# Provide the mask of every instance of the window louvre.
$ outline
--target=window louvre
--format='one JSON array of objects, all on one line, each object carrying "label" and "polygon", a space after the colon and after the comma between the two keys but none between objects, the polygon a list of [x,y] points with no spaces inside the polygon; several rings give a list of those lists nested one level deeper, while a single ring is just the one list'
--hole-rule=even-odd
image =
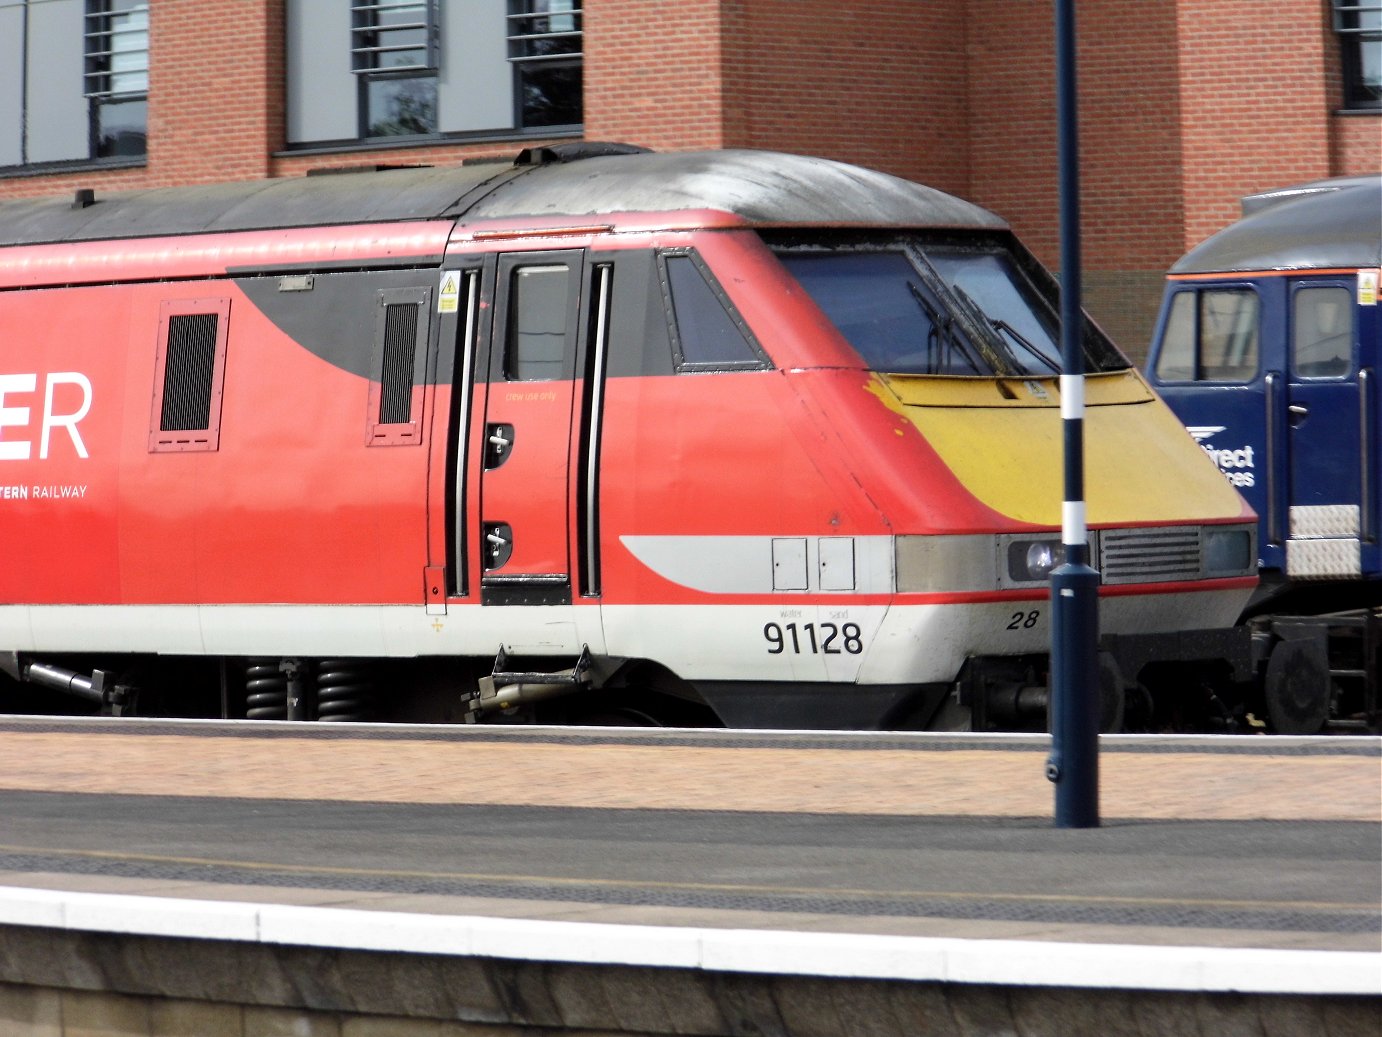
[{"label": "window louvre", "polygon": [[352,70],[359,74],[404,73],[428,72],[437,70],[437,46],[438,24],[435,0],[373,0],[352,4]]},{"label": "window louvre", "polygon": [[1382,0],[1333,0],[1335,27],[1340,33],[1355,33],[1376,32],[1382,29]]},{"label": "window louvre", "polygon": [[149,3],[145,0],[88,0],[85,32],[86,50],[85,95],[91,99],[121,100],[146,96],[148,88]]},{"label": "window louvre", "polygon": [[566,59],[581,56],[582,34],[581,0],[511,0],[511,9],[508,15],[509,30],[510,60],[518,63],[537,61]]},{"label": "window louvre", "polygon": [[582,120],[582,0],[510,0],[508,19],[509,60],[514,65],[519,125],[527,127],[579,124]]}]

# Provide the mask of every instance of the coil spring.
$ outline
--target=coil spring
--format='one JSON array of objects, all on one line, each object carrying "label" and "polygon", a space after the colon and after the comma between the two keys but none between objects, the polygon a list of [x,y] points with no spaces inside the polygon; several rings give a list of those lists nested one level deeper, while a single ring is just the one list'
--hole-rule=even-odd
[{"label": "coil spring", "polygon": [[321,721],[349,722],[369,719],[375,691],[368,666],[364,661],[356,659],[322,659],[316,665],[317,719]]},{"label": "coil spring", "polygon": [[285,720],[287,715],[287,677],[280,671],[278,658],[253,658],[248,661],[246,672],[246,717],[252,720]]}]

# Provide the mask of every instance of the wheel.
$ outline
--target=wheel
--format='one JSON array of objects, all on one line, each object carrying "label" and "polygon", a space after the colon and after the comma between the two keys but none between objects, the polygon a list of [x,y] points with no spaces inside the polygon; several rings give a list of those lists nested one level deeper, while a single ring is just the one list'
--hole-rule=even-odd
[{"label": "wheel", "polygon": [[670,696],[645,687],[629,687],[596,694],[581,702],[573,702],[564,722],[576,726],[699,728],[724,726],[711,710],[702,704]]},{"label": "wheel", "polygon": [[1125,714],[1127,684],[1116,661],[1110,653],[1101,652],[1098,657],[1098,675],[1100,699],[1100,720],[1098,729],[1100,733],[1116,733],[1123,730]]},{"label": "wheel", "polygon": [[1265,691],[1268,716],[1276,732],[1284,734],[1310,735],[1320,731],[1328,717],[1330,701],[1330,675],[1326,650],[1322,638],[1281,640],[1273,649],[1269,658],[1265,676]]}]

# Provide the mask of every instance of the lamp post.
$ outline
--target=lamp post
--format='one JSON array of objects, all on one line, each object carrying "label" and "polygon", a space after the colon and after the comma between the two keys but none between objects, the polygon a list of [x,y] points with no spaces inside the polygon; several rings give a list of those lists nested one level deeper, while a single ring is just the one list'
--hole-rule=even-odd
[{"label": "lamp post", "polygon": [[1062,515],[1064,562],[1051,575],[1052,601],[1051,703],[1052,751],[1047,763],[1047,777],[1055,784],[1055,825],[1064,828],[1098,827],[1098,740],[1099,707],[1097,663],[1099,574],[1090,564],[1083,477],[1084,371],[1081,288],[1075,0],[1056,0],[1056,49],[1061,263],[1060,331],[1062,364],[1060,389],[1064,460],[1064,493]]}]

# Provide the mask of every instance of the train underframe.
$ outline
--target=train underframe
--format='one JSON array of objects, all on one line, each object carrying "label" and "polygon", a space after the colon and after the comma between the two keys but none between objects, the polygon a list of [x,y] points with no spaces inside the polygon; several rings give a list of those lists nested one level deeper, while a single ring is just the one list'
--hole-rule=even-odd
[{"label": "train underframe", "polygon": [[[1050,698],[1047,655],[971,656],[952,682],[904,685],[862,685],[684,680],[652,661],[601,659],[509,658],[502,652],[494,659],[399,659],[267,657],[235,658],[0,654],[0,711],[11,713],[352,722],[453,723],[531,723],[561,725],[1040,732],[1047,730]],[[1344,733],[1378,730],[1377,680],[1382,664],[1382,609],[1362,609],[1328,616],[1262,617],[1229,630],[1103,636],[1096,666],[1101,730],[1107,732]]]}]

